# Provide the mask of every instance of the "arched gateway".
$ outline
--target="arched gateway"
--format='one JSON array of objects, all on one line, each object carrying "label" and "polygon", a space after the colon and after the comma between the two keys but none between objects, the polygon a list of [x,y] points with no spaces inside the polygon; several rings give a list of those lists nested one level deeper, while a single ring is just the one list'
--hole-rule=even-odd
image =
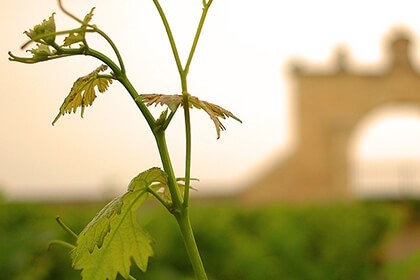
[{"label": "arched gateway", "polygon": [[297,144],[294,153],[285,160],[280,162],[245,190],[240,196],[240,200],[247,203],[302,202],[316,202],[351,199],[354,195],[349,187],[348,172],[348,148],[350,137],[359,121],[368,113],[379,106],[391,103],[420,103],[420,75],[414,68],[410,61],[410,39],[405,33],[394,34],[388,44],[388,68],[376,73],[355,73],[346,67],[345,55],[341,53],[337,54],[335,70],[327,73],[308,71],[301,67],[295,67],[293,73],[297,106]]}]

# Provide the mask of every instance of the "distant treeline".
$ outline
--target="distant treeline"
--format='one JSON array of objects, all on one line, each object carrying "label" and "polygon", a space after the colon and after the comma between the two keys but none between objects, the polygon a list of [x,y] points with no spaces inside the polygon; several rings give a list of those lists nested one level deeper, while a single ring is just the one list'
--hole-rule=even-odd
[{"label": "distant treeline", "polygon": [[[371,202],[340,205],[302,206],[280,206],[261,208],[245,208],[229,205],[193,205],[193,222],[197,239],[209,277],[214,280],[307,279],[331,280],[338,279],[411,279],[420,265],[420,253],[411,254],[402,259],[396,259],[389,255],[387,247],[395,237],[402,233],[406,227],[419,224],[418,209],[420,204],[416,202],[392,203],[375,203]],[[80,272],[72,270],[67,249],[58,247],[47,250],[48,242],[54,239],[72,240],[55,222],[55,216],[60,215],[65,222],[78,233],[103,205],[97,204],[67,204],[45,205],[29,203],[0,203],[0,279],[18,280],[68,280],[80,279]],[[148,207],[142,210],[147,211],[147,215],[139,214],[139,219],[155,238],[155,257],[150,260],[149,271],[145,274],[133,270],[133,275],[142,280],[178,280],[193,279],[191,269],[186,257],[181,238],[173,221],[167,214],[155,207]]]}]

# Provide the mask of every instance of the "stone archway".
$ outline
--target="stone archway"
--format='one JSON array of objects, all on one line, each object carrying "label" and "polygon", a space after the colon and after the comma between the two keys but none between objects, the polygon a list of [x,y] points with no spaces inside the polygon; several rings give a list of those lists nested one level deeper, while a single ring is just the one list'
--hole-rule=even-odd
[{"label": "stone archway", "polygon": [[420,104],[399,102],[383,105],[369,113],[357,126],[351,137],[348,149],[349,165],[349,185],[357,197],[379,199],[398,199],[409,198],[420,195],[420,171]]},{"label": "stone archway", "polygon": [[329,72],[321,71],[310,71],[294,65],[293,78],[296,90],[297,108],[297,145],[295,151],[287,160],[280,162],[245,190],[240,196],[241,201],[251,203],[290,202],[315,202],[352,199],[353,196],[349,189],[348,170],[348,158],[347,151],[351,134],[358,123],[367,113],[381,105],[392,102],[420,103],[420,75],[414,68],[410,60],[410,51],[411,42],[407,34],[396,33],[388,43],[388,67],[377,73],[362,73],[354,72],[347,67],[346,56],[343,52],[339,52],[335,61],[335,69]]}]

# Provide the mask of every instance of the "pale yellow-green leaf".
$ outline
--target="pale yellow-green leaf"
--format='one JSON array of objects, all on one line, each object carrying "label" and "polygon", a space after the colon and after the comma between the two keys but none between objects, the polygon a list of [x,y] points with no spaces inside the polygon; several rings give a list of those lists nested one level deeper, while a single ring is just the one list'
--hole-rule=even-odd
[{"label": "pale yellow-green leaf", "polygon": [[35,61],[41,61],[46,60],[50,57],[55,55],[56,53],[55,51],[51,49],[48,45],[42,44],[36,44],[36,47],[30,50],[27,51],[31,53],[32,53],[32,59]]},{"label": "pale yellow-green leaf", "polygon": [[85,39],[85,37],[84,33],[71,33],[66,37],[65,37],[63,46],[71,46],[71,45],[76,43],[81,42]]},{"label": "pale yellow-green leaf", "polygon": [[83,20],[83,25],[88,25],[91,20],[92,20],[94,14],[93,13],[95,8],[93,7],[89,13],[87,14],[86,15]]},{"label": "pale yellow-green leaf", "polygon": [[82,270],[82,278],[86,280],[98,280],[115,279],[118,274],[127,279],[129,276],[131,265],[134,264],[144,271],[147,269],[148,260],[153,254],[153,250],[151,245],[153,241],[149,234],[142,229],[137,220],[137,210],[148,197],[148,189],[153,187],[157,184],[166,186],[167,180],[166,174],[160,168],[152,168],[137,175],[131,182],[126,193],[121,196],[116,198],[106,205],[78,236],[76,247],[71,253],[74,268],[78,270]]},{"label": "pale yellow-green leaf", "polygon": [[159,117],[156,121],[156,123],[158,126],[164,124],[165,119],[166,120],[168,113],[168,109],[167,109],[163,111],[162,111]]},{"label": "pale yellow-green leaf", "polygon": [[85,41],[85,38],[87,26],[91,20],[93,16],[93,14],[94,8],[92,8],[90,12],[85,16],[81,27],[75,32],[70,33],[67,37],[65,37],[63,46],[70,46],[73,44]]},{"label": "pale yellow-green leaf", "polygon": [[32,40],[36,42],[50,44],[54,42],[56,37],[56,27],[54,17],[54,13],[53,13],[48,20],[43,20],[43,22],[42,23],[35,26],[31,29],[29,31],[25,31],[25,34]]},{"label": "pale yellow-green leaf", "polygon": [[76,80],[70,92],[64,101],[59,110],[59,112],[53,122],[53,126],[60,117],[66,113],[75,113],[78,107],[81,107],[81,116],[83,117],[85,107],[92,105],[92,104],[96,97],[96,92],[95,88],[102,93],[106,91],[112,82],[112,78],[108,77],[103,77],[99,76],[99,73],[104,71],[108,68],[106,65],[102,65],[89,74]]}]

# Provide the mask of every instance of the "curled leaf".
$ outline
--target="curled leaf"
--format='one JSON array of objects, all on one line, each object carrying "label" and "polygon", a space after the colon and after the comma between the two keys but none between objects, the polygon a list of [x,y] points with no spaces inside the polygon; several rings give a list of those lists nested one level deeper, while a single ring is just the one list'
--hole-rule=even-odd
[{"label": "curled leaf", "polygon": [[107,76],[100,76],[99,73],[104,71],[108,68],[106,65],[102,65],[89,74],[76,80],[70,92],[66,98],[61,106],[58,114],[54,120],[53,125],[60,117],[66,113],[75,113],[78,107],[81,107],[81,115],[83,118],[84,109],[86,106],[90,106],[96,98],[95,88],[102,93],[106,91],[112,82],[112,78]]},{"label": "curled leaf", "polygon": [[95,8],[94,6],[88,14],[87,13],[83,20],[83,26],[87,26],[92,19],[93,17],[93,12]]},{"label": "curled leaf", "polygon": [[93,12],[95,8],[92,8],[90,12],[85,16],[83,22],[82,20],[82,25],[78,30],[77,32],[73,32],[71,33],[66,37],[65,37],[63,46],[71,46],[71,45],[76,43],[85,41],[85,36],[87,27],[93,16]]},{"label": "curled leaf", "polygon": [[[188,95],[189,107],[191,108],[195,108],[204,110],[210,117],[214,124],[216,128],[217,135],[217,139],[221,138],[220,137],[220,132],[226,129],[220,120],[220,118],[225,119],[230,117],[240,122],[243,122],[229,111],[215,104],[205,101],[203,101],[194,96]],[[175,95],[153,94],[142,94],[139,98],[147,106],[156,105],[165,105],[173,111],[179,106],[183,106],[182,100],[184,96],[180,95]]]},{"label": "curled leaf", "polygon": [[208,114],[215,125],[217,133],[217,139],[221,138],[220,137],[220,131],[222,130],[226,130],[225,126],[221,123],[220,118],[225,119],[229,117],[230,117],[236,120],[241,123],[243,122],[229,111],[215,104],[204,101],[199,100],[197,97],[191,96],[189,98],[190,107],[195,107],[199,109],[203,109]]},{"label": "curled leaf", "polygon": [[53,13],[48,20],[44,20],[41,24],[34,26],[34,28],[24,32],[30,39],[36,42],[50,44],[54,43],[56,35],[56,27],[54,17],[54,13]]},{"label": "curled leaf", "polygon": [[154,94],[144,94],[140,95],[141,100],[145,103],[146,106],[156,105],[154,106],[161,105],[166,105],[171,111],[175,111],[177,108],[182,102],[182,96],[180,95],[174,95]]},{"label": "curled leaf", "polygon": [[85,41],[85,34],[83,33],[71,33],[64,39],[64,43],[63,46],[70,46],[75,43],[82,42],[84,39]]},{"label": "curled leaf", "polygon": [[36,48],[34,48],[30,50],[27,51],[31,53],[32,53],[32,57],[33,61],[40,62],[38,61],[43,61],[48,59],[56,54],[56,51],[51,49],[48,45],[42,44],[36,44]]},{"label": "curled leaf", "polygon": [[61,55],[58,55],[56,50],[45,44],[39,43],[37,43],[35,47],[29,50],[26,51],[32,54],[32,56],[30,57],[21,57],[13,55],[11,52],[8,52],[10,61],[15,61],[23,63],[27,63],[29,64],[36,63],[59,57]]},{"label": "curled leaf", "polygon": [[156,124],[160,126],[161,125],[163,125],[167,117],[168,113],[168,109],[167,109],[163,111],[162,111],[159,117],[156,121]]}]

